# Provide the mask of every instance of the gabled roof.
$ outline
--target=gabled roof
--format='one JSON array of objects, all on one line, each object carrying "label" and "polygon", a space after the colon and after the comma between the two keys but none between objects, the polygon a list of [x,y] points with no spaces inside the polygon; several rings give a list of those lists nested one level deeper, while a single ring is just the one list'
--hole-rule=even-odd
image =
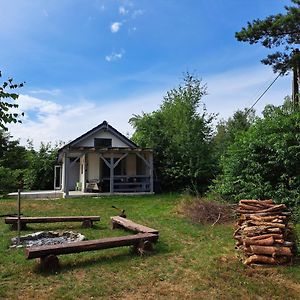
[{"label": "gabled roof", "polygon": [[108,123],[107,121],[103,121],[102,123],[80,136],[74,140],[70,142],[58,150],[60,151],[66,148],[71,148],[77,144],[78,143],[92,135],[103,130],[110,132],[112,134],[118,138],[123,142],[130,148],[138,148],[139,146],[137,145],[109,124]]}]

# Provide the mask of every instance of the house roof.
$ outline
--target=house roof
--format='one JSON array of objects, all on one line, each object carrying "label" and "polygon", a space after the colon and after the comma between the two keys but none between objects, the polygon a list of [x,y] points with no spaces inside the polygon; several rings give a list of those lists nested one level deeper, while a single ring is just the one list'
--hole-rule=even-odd
[{"label": "house roof", "polygon": [[114,135],[127,145],[128,145],[129,148],[138,148],[139,146],[133,142],[113,127],[109,125],[107,121],[103,121],[102,123],[85,133],[67,144],[58,150],[60,151],[67,148],[71,148],[83,140],[96,133],[103,130],[107,131]]}]

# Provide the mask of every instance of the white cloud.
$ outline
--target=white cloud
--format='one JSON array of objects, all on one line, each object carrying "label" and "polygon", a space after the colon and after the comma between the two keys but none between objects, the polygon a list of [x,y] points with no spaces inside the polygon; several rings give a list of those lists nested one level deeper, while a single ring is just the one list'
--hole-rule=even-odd
[{"label": "white cloud", "polygon": [[110,29],[111,27],[111,32],[113,33],[117,33],[120,29],[120,28],[122,25],[122,23],[118,22],[114,22],[113,24],[112,22]]},{"label": "white cloud", "polygon": [[129,10],[126,10],[124,6],[120,6],[119,9],[119,14],[124,15],[128,14]]},{"label": "white cloud", "polygon": [[[9,124],[9,131],[14,138],[19,138],[22,145],[26,145],[27,139],[32,139],[35,147],[38,148],[41,142],[52,142],[61,141],[68,142],[76,138],[82,134],[106,120],[113,126],[125,135],[128,133],[132,134],[133,130],[128,121],[134,114],[139,114],[143,111],[150,112],[157,109],[164,92],[157,92],[153,94],[149,93],[113,102],[96,103],[91,101],[85,101],[72,106],[68,105],[61,105],[57,103],[36,98],[26,95],[20,95],[19,99],[20,109],[25,112],[25,117],[22,124]],[[35,112],[35,117],[28,117]]]},{"label": "white cloud", "polygon": [[59,89],[49,89],[51,90],[45,89],[39,89],[35,90],[31,90],[30,93],[31,94],[46,94],[52,96],[56,96],[60,94],[61,92],[61,90]]},{"label": "white cloud", "polygon": [[138,10],[134,10],[132,14],[132,18],[135,18],[144,14],[145,11],[141,9],[136,9]]},{"label": "white cloud", "polygon": [[113,52],[109,55],[105,56],[105,60],[109,62],[115,61],[121,59],[123,56],[125,52],[126,51],[122,50],[121,51],[117,53],[115,52]]}]

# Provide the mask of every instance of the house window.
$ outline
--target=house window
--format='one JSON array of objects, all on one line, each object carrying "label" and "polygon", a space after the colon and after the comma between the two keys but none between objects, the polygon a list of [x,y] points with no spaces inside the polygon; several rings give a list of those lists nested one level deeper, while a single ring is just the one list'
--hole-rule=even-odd
[{"label": "house window", "polygon": [[94,147],[100,148],[104,148],[111,147],[112,145],[112,139],[106,138],[95,138],[94,141]]}]

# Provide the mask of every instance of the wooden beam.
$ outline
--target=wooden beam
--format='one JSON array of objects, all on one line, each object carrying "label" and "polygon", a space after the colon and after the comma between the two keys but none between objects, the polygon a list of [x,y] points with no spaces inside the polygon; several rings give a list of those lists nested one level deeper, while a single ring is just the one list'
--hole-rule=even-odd
[{"label": "wooden beam", "polygon": [[112,248],[124,246],[138,245],[142,241],[156,242],[158,238],[158,235],[147,233],[144,234],[139,234],[127,236],[119,237],[113,237],[87,241],[60,244],[58,245],[51,245],[36,247],[26,248],[25,253],[27,259],[32,259],[41,257],[45,257],[51,255],[60,255],[64,254],[77,253],[87,251],[91,251]]},{"label": "wooden beam", "polygon": [[120,162],[120,161],[126,157],[127,157],[128,153],[126,153],[122,155],[116,162],[113,166],[114,169]]},{"label": "wooden beam", "polygon": [[[53,217],[20,217],[20,222],[23,223],[47,223],[66,222],[80,222],[86,220],[96,221],[100,221],[100,216],[55,216]],[[12,224],[17,222],[18,221],[18,217],[6,217],[5,219],[5,223],[8,224]]]},{"label": "wooden beam", "polygon": [[82,176],[82,192],[86,192],[86,153],[84,153],[84,155],[82,157],[83,170],[81,171],[83,171]]},{"label": "wooden beam", "polygon": [[84,155],[80,155],[82,156],[78,156],[71,164],[70,162],[70,168],[74,167],[72,166],[76,164],[75,163]]},{"label": "wooden beam", "polygon": [[100,157],[109,168],[111,167],[110,161],[109,163],[104,156],[100,153]]},{"label": "wooden beam", "polygon": [[139,153],[136,152],[136,155],[142,159],[148,168],[150,168],[150,163],[146,160],[144,156],[143,156]]},{"label": "wooden beam", "polygon": [[65,152],[64,155],[64,182],[63,197],[66,198],[69,196],[68,176],[69,176],[70,161],[69,156],[68,158]]}]

